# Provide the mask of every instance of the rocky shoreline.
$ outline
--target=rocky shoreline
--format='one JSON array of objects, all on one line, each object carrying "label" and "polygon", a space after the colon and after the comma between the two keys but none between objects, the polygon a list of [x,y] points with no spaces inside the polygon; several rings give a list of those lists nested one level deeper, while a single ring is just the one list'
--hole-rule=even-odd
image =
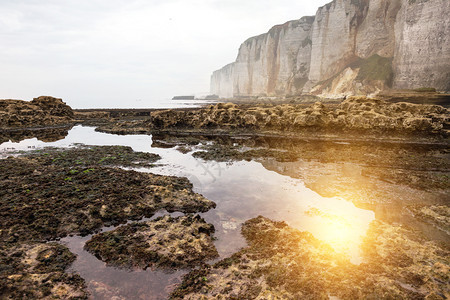
[{"label": "rocky shoreline", "polygon": [[[450,168],[449,140],[450,118],[449,110],[441,106],[391,102],[355,96],[339,103],[241,105],[225,103],[198,109],[131,111],[90,111],[70,113],[60,99],[39,98],[33,105],[41,103],[53,108],[43,122],[33,121],[42,115],[19,114],[18,120],[3,117],[1,141],[16,140],[32,137],[50,141],[64,137],[74,123],[96,126],[98,131],[119,134],[152,134],[153,147],[172,148],[201,160],[227,162],[255,159],[268,170],[302,180],[307,187],[325,197],[339,197],[352,202],[358,207],[373,210],[377,220],[372,223],[362,246],[363,264],[356,265],[310,234],[260,216],[244,223],[241,231],[249,246],[214,264],[207,263],[218,256],[214,241],[214,226],[194,214],[214,209],[215,203],[192,191],[193,185],[185,178],[139,173],[128,168],[153,167],[161,157],[155,154],[135,152],[127,146],[79,146],[67,149],[47,148],[5,158],[0,165],[1,228],[0,261],[0,294],[7,299],[56,297],[71,299],[87,299],[89,295],[84,279],[69,269],[75,257],[66,246],[54,242],[69,235],[93,235],[85,245],[87,250],[109,265],[132,270],[151,268],[169,270],[192,269],[170,296],[174,299],[263,299],[273,297],[318,299],[336,297],[343,299],[389,298],[448,299],[450,210],[448,203]],[[167,216],[123,225],[127,222],[148,218],[160,210],[185,213],[180,217]],[[120,226],[112,231],[99,233],[102,228],[109,225]],[[46,127],[51,130],[30,129],[29,126]],[[8,106],[11,113],[17,111]]]},{"label": "rocky shoreline", "polygon": [[447,138],[450,128],[450,114],[448,109],[440,105],[422,104],[394,101],[389,96],[381,96],[377,99],[362,97],[351,97],[340,102],[316,102],[312,104],[279,104],[281,100],[273,104],[235,101],[236,103],[221,103],[198,109],[145,110],[141,109],[119,110],[73,110],[60,99],[47,96],[41,96],[29,102],[20,100],[0,100],[0,129],[5,138],[19,130],[57,129],[76,124],[82,124],[98,126],[97,131],[119,134],[149,134],[165,132],[185,132],[191,134],[207,132],[226,135],[241,134],[271,134],[287,136],[318,136],[330,134],[346,136],[381,136],[385,138],[391,136],[403,136],[412,138],[418,136]]},{"label": "rocky shoreline", "polygon": [[[159,134],[153,136],[153,147],[173,148],[183,153],[189,153],[194,157],[208,161],[234,162],[244,160],[257,160],[267,169],[289,177],[301,179],[305,186],[325,197],[339,197],[352,202],[358,207],[374,211],[378,219],[390,223],[400,223],[417,228],[430,238],[438,236],[444,241],[448,240],[449,209],[447,205],[450,173],[450,154],[445,140],[434,141],[420,140],[407,141],[403,139],[396,140],[350,139],[323,139],[257,136],[258,137],[195,135],[197,136]],[[427,226],[423,227],[423,222],[431,225],[435,230]]]},{"label": "rocky shoreline", "polygon": [[449,252],[441,249],[432,243],[423,241],[412,232],[404,228],[393,226],[377,221],[373,223],[362,246],[365,262],[359,265],[354,265],[331,249],[328,245],[317,240],[311,234],[293,229],[282,222],[275,222],[260,216],[244,223],[242,233],[249,245],[237,253],[211,266],[205,266],[186,275],[182,283],[171,295],[172,299],[265,299],[269,298],[290,299],[328,299],[333,296],[342,299],[444,299],[448,296]]},{"label": "rocky shoreline", "polygon": [[121,134],[148,133],[175,131],[194,133],[195,132],[212,132],[231,135],[241,133],[290,135],[317,136],[328,134],[350,135],[399,136],[413,137],[422,136],[430,136],[447,137],[450,127],[450,115],[448,109],[437,105],[422,105],[403,102],[397,103],[392,103],[377,99],[371,99],[363,97],[352,97],[339,104],[325,104],[317,102],[309,106],[303,105],[296,105],[242,106],[231,103],[212,105],[206,108],[195,110],[169,110],[153,112],[149,118],[141,120],[111,122],[99,126],[98,130],[102,132]]},{"label": "rocky shoreline", "polygon": [[[155,212],[164,209],[170,212],[178,211],[186,213],[203,212],[215,207],[215,203],[192,191],[192,184],[185,178],[162,176],[115,168],[119,166],[150,166],[159,159],[158,155],[134,152],[129,147],[115,146],[100,146],[94,147],[80,146],[76,148],[62,149],[53,148],[33,151],[25,155],[3,159],[0,168],[0,229],[1,242],[0,247],[0,294],[6,299],[55,297],[67,299],[84,299],[88,297],[84,280],[76,274],[65,272],[75,257],[65,246],[46,242],[54,241],[69,235],[85,235],[95,233],[105,226],[122,224],[130,220],[138,220],[144,217],[151,217]],[[195,224],[185,222],[179,226],[187,228]],[[214,253],[215,249],[209,249],[210,253]]]}]

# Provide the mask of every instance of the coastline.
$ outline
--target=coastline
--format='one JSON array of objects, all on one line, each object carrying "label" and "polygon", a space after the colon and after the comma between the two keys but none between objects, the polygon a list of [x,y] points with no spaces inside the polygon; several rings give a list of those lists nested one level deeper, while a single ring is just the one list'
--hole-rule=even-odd
[{"label": "coastline", "polygon": [[[215,218],[190,222],[170,218],[151,223],[123,224],[158,212],[161,205],[170,212],[180,210],[191,213],[210,210],[214,216],[215,204],[202,196],[193,194],[193,185],[186,178],[149,176],[161,186],[156,189],[153,182],[143,190],[153,190],[155,205],[136,206],[144,209],[142,213],[113,205],[112,196],[104,196],[106,202],[88,204],[98,208],[85,211],[80,207],[60,212],[61,221],[71,221],[71,215],[87,214],[89,221],[97,220],[81,231],[71,225],[57,236],[93,234],[90,251],[112,266],[133,266],[144,269],[151,265],[168,267],[180,276],[186,274],[166,295],[175,299],[194,297],[214,297],[243,298],[257,295],[318,297],[325,295],[360,298],[376,295],[380,297],[444,297],[449,293],[444,283],[450,264],[448,260],[450,224],[446,199],[449,190],[450,160],[448,149],[448,109],[431,105],[399,104],[356,98],[343,103],[307,104],[267,104],[256,108],[252,102],[241,105],[227,103],[210,106],[172,110],[146,109],[76,110],[68,128],[65,124],[55,124],[37,128],[12,128],[1,131],[5,139],[19,140],[35,137],[44,141],[58,140],[68,135],[74,124],[95,127],[96,131],[111,134],[151,136],[152,149],[171,149],[195,160],[197,164],[231,164],[247,161],[254,162],[266,171],[298,180],[307,188],[325,199],[341,199],[352,204],[358,209],[373,211],[375,217],[361,246],[362,263],[356,264],[325,242],[286,224],[262,216],[237,222],[232,217],[211,231],[211,222],[217,222]],[[20,188],[14,192],[8,187],[9,197],[26,197],[21,199],[36,199],[41,191],[30,188],[34,181],[56,176],[62,184],[55,196],[61,204],[77,199],[72,187],[87,193],[85,199],[94,199],[88,193],[97,192],[99,183],[123,188],[116,193],[125,196],[140,191],[134,185],[147,180],[146,174],[122,168],[131,166],[158,165],[158,158],[118,147],[94,147],[95,153],[86,145],[72,148],[50,149],[34,149],[3,160],[4,173],[15,172]],[[0,275],[8,295],[22,295],[26,292],[36,296],[56,293],[59,284],[47,276],[63,276],[67,297],[107,296],[121,293],[96,281],[85,282],[83,278],[67,269],[75,261],[69,249],[48,243],[37,244],[27,239],[15,239],[17,226],[5,225],[8,244],[1,249],[3,258],[14,262],[16,266]],[[163,248],[147,248],[142,240],[125,238],[123,231],[149,235],[159,234],[162,242],[165,235],[179,236],[180,244],[167,244],[173,253],[178,253],[198,240],[181,235],[185,226],[197,228],[191,233],[204,242],[209,240],[204,252],[169,257]],[[229,229],[242,232],[248,246],[211,264],[200,257],[204,254],[210,258],[215,256],[215,235],[221,236]],[[333,211],[309,208],[302,217],[317,218],[344,228],[347,221]],[[335,116],[343,116],[349,120],[368,112],[372,123],[385,118],[370,111],[385,111],[389,121],[373,124],[360,117],[339,127],[334,125]],[[99,221],[120,226],[109,234],[98,233]],[[53,266],[42,271],[40,260],[44,253],[56,253],[48,263]],[[200,197],[208,205],[198,204],[194,210],[181,202]],[[36,273],[51,290],[35,284],[27,278]],[[264,115],[271,116],[277,111],[282,112],[278,123],[270,123]],[[305,282],[290,282],[288,278],[298,278],[298,274],[304,274]],[[316,277],[317,268],[326,268],[328,275]],[[136,257],[123,250],[125,246],[135,248]],[[64,256],[64,265],[57,267],[58,254]],[[306,117],[300,127],[292,127],[293,121],[302,122],[301,115]],[[30,254],[37,252],[39,260],[31,263]],[[37,202],[30,204],[36,212],[42,211]],[[412,111],[405,119],[404,113],[390,107]],[[127,187],[122,184],[125,178],[134,178]],[[25,164],[27,168],[8,167],[10,164]],[[34,169],[32,176],[20,172]],[[5,186],[11,183],[5,178],[0,183]],[[39,198],[42,203],[55,198]],[[52,221],[44,214],[41,221]],[[319,290],[311,290],[309,286],[320,286]],[[12,214],[5,213],[5,219],[10,220]],[[432,253],[428,257],[417,253]],[[296,265],[284,264],[295,260]],[[408,118],[421,122],[404,121]],[[400,239],[406,243],[396,243]]]}]

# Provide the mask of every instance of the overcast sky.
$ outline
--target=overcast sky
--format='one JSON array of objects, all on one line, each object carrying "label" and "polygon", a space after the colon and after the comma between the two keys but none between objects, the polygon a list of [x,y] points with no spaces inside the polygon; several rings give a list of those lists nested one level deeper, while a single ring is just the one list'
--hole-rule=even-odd
[{"label": "overcast sky", "polygon": [[268,31],[272,26],[307,15],[314,15],[318,8],[331,0],[153,0],[0,0],[0,99],[18,99],[29,100],[40,95],[49,95],[61,98],[74,108],[105,107],[151,107],[153,103],[176,95],[193,94],[200,95],[209,93],[209,80],[212,72],[235,60],[240,44],[248,38]]}]

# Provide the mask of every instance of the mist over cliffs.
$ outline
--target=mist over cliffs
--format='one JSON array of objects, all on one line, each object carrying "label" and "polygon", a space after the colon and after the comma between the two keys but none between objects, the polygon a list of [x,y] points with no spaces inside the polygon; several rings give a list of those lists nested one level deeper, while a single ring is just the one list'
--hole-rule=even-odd
[{"label": "mist over cliffs", "polygon": [[339,97],[344,95],[371,94],[388,88],[399,89],[411,89],[425,87],[433,87],[440,91],[450,91],[450,0],[335,0],[319,9],[315,16],[304,17],[275,26],[266,33],[246,40],[240,47],[236,61],[214,72],[211,77],[211,93],[224,97],[255,96],[282,96],[310,93],[327,97]]}]

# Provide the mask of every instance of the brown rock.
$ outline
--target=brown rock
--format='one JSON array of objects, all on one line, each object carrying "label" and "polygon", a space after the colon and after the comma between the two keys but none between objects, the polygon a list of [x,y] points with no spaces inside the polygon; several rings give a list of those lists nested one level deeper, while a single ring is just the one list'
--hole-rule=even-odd
[{"label": "brown rock", "polygon": [[74,121],[74,113],[70,107],[64,103],[61,99],[48,96],[41,96],[29,102],[20,100],[0,100],[0,127],[8,129],[9,128],[26,127],[25,128],[34,127],[55,126],[53,125],[68,124]]},{"label": "brown rock", "polygon": [[407,103],[391,103],[378,99],[371,99],[364,97],[351,97],[336,107],[318,102],[309,107],[289,105],[280,105],[268,108],[256,107],[244,108],[229,104],[220,104],[204,109],[193,111],[179,111],[171,110],[154,112],[148,125],[153,129],[201,129],[216,128],[227,129],[231,128],[297,132],[308,128],[331,132],[362,131],[372,133],[406,133],[443,134],[449,123],[449,112],[446,108],[435,105],[422,105]]}]

